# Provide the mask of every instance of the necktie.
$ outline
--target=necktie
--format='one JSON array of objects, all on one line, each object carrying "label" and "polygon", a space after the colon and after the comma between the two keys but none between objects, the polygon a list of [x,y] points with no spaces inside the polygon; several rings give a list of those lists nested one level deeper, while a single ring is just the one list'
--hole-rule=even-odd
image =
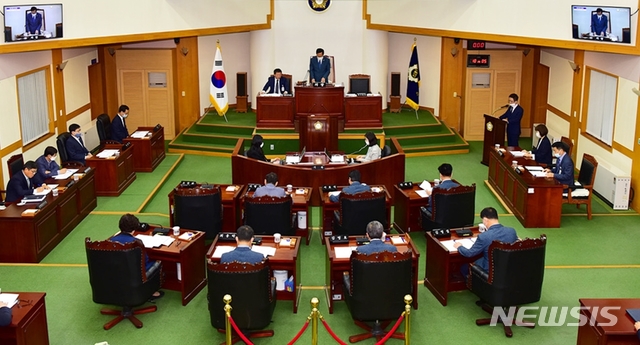
[{"label": "necktie", "polygon": [[125,131],[127,129],[126,124],[126,120],[123,118],[122,118],[124,129],[125,127]]},{"label": "necktie", "polygon": [[85,147],[84,142],[83,144],[83,139],[82,138],[78,138],[79,141],[82,146]]},{"label": "necktie", "polygon": [[27,178],[28,188],[29,189],[31,189],[31,183],[29,178]]},{"label": "necktie", "polygon": [[276,93],[279,94],[280,94],[279,79],[276,79],[276,84],[275,89],[276,87]]}]

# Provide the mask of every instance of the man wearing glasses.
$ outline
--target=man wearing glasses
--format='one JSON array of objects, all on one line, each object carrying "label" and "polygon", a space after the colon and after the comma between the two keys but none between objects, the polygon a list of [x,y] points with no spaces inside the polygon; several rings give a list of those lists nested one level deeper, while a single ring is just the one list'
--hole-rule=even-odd
[{"label": "man wearing glasses", "polygon": [[45,183],[40,186],[36,186],[32,179],[37,172],[37,164],[33,161],[27,161],[24,165],[21,171],[13,175],[7,185],[6,202],[18,202],[26,196],[35,194],[33,192],[41,192],[44,190],[49,188]]}]

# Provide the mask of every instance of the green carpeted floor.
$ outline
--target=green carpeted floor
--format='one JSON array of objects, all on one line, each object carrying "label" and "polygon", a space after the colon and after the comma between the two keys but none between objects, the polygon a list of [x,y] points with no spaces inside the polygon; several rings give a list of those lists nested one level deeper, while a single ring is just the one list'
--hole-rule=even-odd
[{"label": "green carpeted floor", "polygon": [[[94,344],[105,340],[112,345],[145,344],[215,344],[223,341],[225,337],[211,327],[207,308],[206,289],[199,294],[186,306],[181,306],[179,292],[169,291],[158,303],[158,312],[139,316],[145,326],[138,330],[126,320],[108,332],[101,327],[110,318],[99,313],[102,306],[92,303],[83,242],[86,237],[94,239],[106,238],[116,232],[118,219],[123,212],[138,212],[141,221],[169,225],[168,192],[182,180],[217,183],[231,183],[231,167],[229,158],[170,154],[153,173],[139,173],[135,182],[119,198],[99,198],[97,208],[38,265],[20,265],[0,264],[0,287],[4,291],[46,291],[47,315],[51,344]],[[470,154],[406,158],[406,180],[419,181],[437,177],[437,166],[445,161],[454,165],[454,178],[463,183],[477,185],[476,212],[488,205],[498,208],[501,223],[515,227],[520,237],[536,237],[543,233],[548,236],[545,279],[541,301],[534,304],[541,306],[578,306],[578,298],[609,297],[638,297],[637,287],[640,283],[640,255],[637,251],[640,215],[632,211],[614,211],[601,200],[594,197],[593,220],[587,221],[584,207],[563,206],[562,228],[556,229],[524,229],[514,216],[507,212],[484,184],[487,177],[487,167],[480,165],[482,143],[471,142]],[[540,327],[529,329],[514,327],[514,339],[505,339],[501,328],[475,326],[474,319],[487,316],[474,304],[476,297],[468,291],[449,293],[449,306],[442,307],[427,289],[420,285],[417,294],[420,308],[411,312],[412,344],[572,344],[576,342],[577,327]],[[329,314],[324,293],[320,288],[325,282],[325,249],[320,243],[319,208],[312,208],[313,239],[310,246],[303,246],[300,254],[301,266],[300,283],[304,284],[298,314],[292,314],[292,302],[279,301],[271,327],[276,332],[273,338],[256,339],[255,344],[286,344],[303,325],[310,311],[309,301],[313,296],[321,299],[320,311],[338,336],[344,340],[361,331],[353,323],[345,304],[341,302],[335,303],[335,314]],[[425,238],[420,232],[411,234],[421,252],[419,280],[424,277],[424,258]],[[320,325],[319,344],[330,344],[334,342]],[[311,328],[301,338],[297,344],[311,344]],[[402,344],[400,340],[390,340],[387,344]],[[372,339],[361,344],[375,344]],[[402,116],[415,114],[404,111]]]}]

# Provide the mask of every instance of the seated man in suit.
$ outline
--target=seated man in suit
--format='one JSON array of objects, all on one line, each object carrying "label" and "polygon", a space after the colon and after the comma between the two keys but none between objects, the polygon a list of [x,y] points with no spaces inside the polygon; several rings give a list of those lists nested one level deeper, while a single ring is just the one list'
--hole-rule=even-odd
[{"label": "seated man in suit", "polygon": [[67,168],[60,169],[60,167],[56,161],[58,150],[54,147],[48,146],[45,150],[43,155],[39,157],[36,161],[37,167],[37,173],[33,179],[36,185],[40,185],[47,179],[57,175],[66,173]]},{"label": "seated man in suit", "polygon": [[330,72],[331,67],[331,63],[329,58],[324,56],[324,50],[321,48],[317,48],[316,53],[316,57],[312,57],[310,60],[310,64],[309,71],[310,71],[311,83],[327,83]]},{"label": "seated man in suit", "polygon": [[460,186],[459,184],[451,180],[452,172],[452,164],[444,163],[438,167],[440,178],[440,183],[436,186],[434,186],[432,190],[427,190],[426,192],[429,197],[428,200],[427,211],[432,212],[433,200],[431,196],[433,189],[437,188],[444,189],[449,189]]},{"label": "seated man in suit", "polygon": [[376,221],[371,221],[367,226],[366,231],[366,235],[370,242],[370,243],[362,246],[358,246],[357,249],[358,252],[364,254],[369,254],[387,251],[388,252],[397,252],[397,249],[394,245],[385,243],[386,234],[385,234],[383,226],[380,222]]},{"label": "seated man in suit", "polygon": [[278,177],[276,173],[270,171],[266,176],[264,181],[265,185],[257,188],[252,197],[268,196],[277,197],[283,197],[287,195],[282,187],[277,187],[278,181]]},{"label": "seated man in suit", "polygon": [[34,194],[34,192],[41,192],[44,190],[49,188],[45,183],[39,186],[32,180],[37,172],[37,164],[33,161],[28,161],[23,165],[23,170],[13,175],[7,185],[6,197],[5,202],[18,202],[23,199],[23,197]]},{"label": "seated man in suit", "polygon": [[269,94],[289,94],[290,92],[288,80],[286,78],[282,78],[282,70],[279,68],[275,68],[273,74],[274,75],[269,77],[260,94],[268,93]]},{"label": "seated man in suit", "polygon": [[9,326],[7,325],[11,324],[12,318],[12,309],[8,307],[6,303],[4,302],[0,302],[0,327],[5,326]]},{"label": "seated man in suit", "polygon": [[569,149],[567,145],[563,142],[559,141],[552,144],[553,155],[557,158],[556,165],[553,169],[544,169],[547,173],[546,176],[555,178],[559,183],[570,186],[570,187],[574,185],[574,164],[571,157],[566,153]]},{"label": "seated man in suit", "polygon": [[[472,247],[468,249],[459,242],[454,243],[454,247],[458,250],[459,254],[465,257],[473,257],[483,252],[483,257],[475,261],[475,264],[488,273],[488,249],[492,242],[497,240],[506,243],[515,243],[518,239],[515,229],[501,225],[498,220],[498,215],[496,209],[492,207],[486,207],[481,211],[480,215],[483,224],[487,230],[481,233],[476,239]],[[466,264],[461,267],[461,271],[464,276],[469,275],[469,266]]]},{"label": "seated man in suit", "polygon": [[129,135],[128,129],[127,129],[125,120],[128,116],[129,111],[129,107],[126,105],[121,105],[119,108],[118,113],[113,119],[111,123],[111,139],[120,143],[122,143],[123,139],[127,138]]},{"label": "seated man in suit", "polygon": [[254,238],[254,231],[249,225],[243,225],[238,228],[236,236],[237,247],[232,251],[222,254],[220,259],[220,263],[231,263],[235,261],[243,263],[256,264],[262,262],[264,258],[263,254],[251,250],[251,245]]},{"label": "seated man in suit", "polygon": [[[137,217],[131,214],[125,214],[120,218],[119,225],[120,232],[113,236],[109,239],[110,241],[125,244],[140,240],[135,237],[133,233],[137,230],[141,229],[140,223]],[[148,271],[156,265],[156,261],[151,261],[145,252],[145,270]],[[164,296],[164,291],[156,291],[152,296],[150,300],[152,301]]]},{"label": "seated man in suit", "polygon": [[[358,170],[354,170],[349,173],[349,186],[345,187],[342,191],[342,193],[349,194],[356,194],[364,192],[371,190],[369,186],[360,183],[361,178],[361,174]],[[330,202],[338,202],[339,198],[339,195],[330,195]]]},{"label": "seated man in suit", "polygon": [[69,133],[72,135],[67,140],[65,144],[69,162],[70,161],[75,161],[80,163],[84,165],[86,163],[86,159],[90,158],[93,156],[85,146],[82,136],[81,127],[77,124],[74,123],[69,126]]}]

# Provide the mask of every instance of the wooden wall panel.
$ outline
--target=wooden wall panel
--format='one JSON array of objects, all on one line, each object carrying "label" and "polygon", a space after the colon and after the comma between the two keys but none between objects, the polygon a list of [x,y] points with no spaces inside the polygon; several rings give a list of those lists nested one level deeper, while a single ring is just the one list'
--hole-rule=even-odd
[{"label": "wooden wall panel", "polygon": [[175,118],[175,133],[176,135],[196,121],[203,112],[199,107],[200,102],[199,97],[199,80],[198,57],[198,42],[197,37],[182,37],[177,44],[174,53],[174,83],[175,89],[174,96]]},{"label": "wooden wall panel", "polygon": [[52,49],[53,81],[53,93],[55,102],[55,106],[54,110],[56,122],[56,128],[59,134],[67,131],[66,120],[66,113],[64,85],[64,71],[59,69],[56,67],[62,63],[62,49]]},{"label": "wooden wall panel", "polygon": [[[465,62],[466,58],[462,44],[462,39],[457,44],[454,38],[443,37],[441,41],[441,59],[440,102],[439,115],[441,120],[445,122],[448,126],[453,127],[460,131],[463,131],[462,121],[461,121],[464,98],[464,75],[466,72]],[[451,54],[454,47],[457,52],[455,56]],[[458,96],[454,98],[454,91]]]}]

